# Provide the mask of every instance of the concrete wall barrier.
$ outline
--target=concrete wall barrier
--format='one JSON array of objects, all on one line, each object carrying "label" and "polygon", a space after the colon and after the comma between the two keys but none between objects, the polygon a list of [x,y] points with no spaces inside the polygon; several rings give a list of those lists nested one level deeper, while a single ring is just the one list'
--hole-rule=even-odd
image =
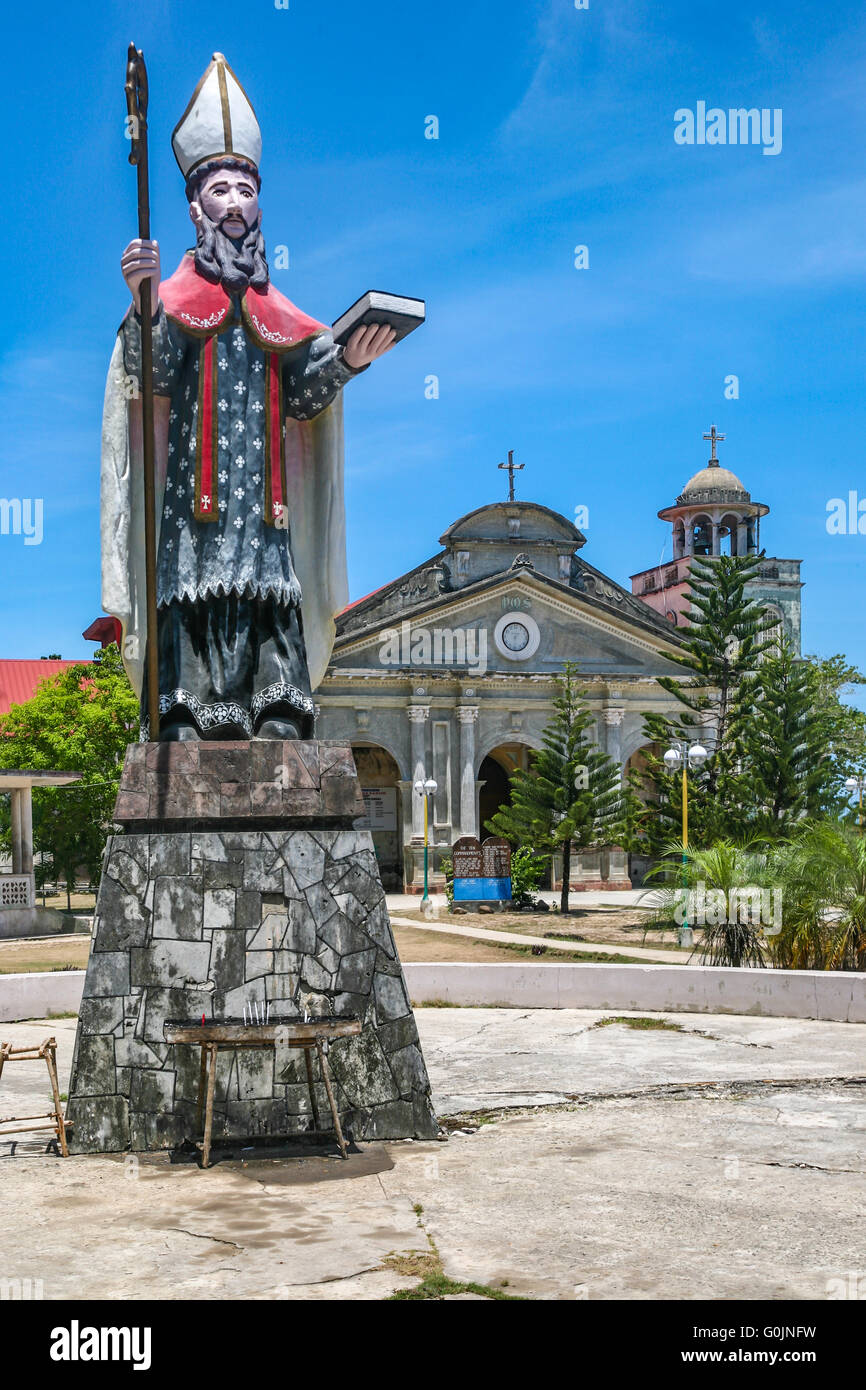
[{"label": "concrete wall barrier", "polygon": [[0,909],[0,939],[10,939],[47,936],[61,934],[90,932],[92,928],[92,916],[68,914],[56,909],[37,906]]},{"label": "concrete wall barrier", "polygon": [[81,970],[68,971],[50,971],[0,975],[0,1023],[31,1018],[40,1018],[78,1012],[84,986],[85,972]]},{"label": "concrete wall barrier", "polygon": [[[447,963],[405,963],[404,969],[411,999],[418,1005],[441,1002],[467,1006],[508,1006],[530,1008],[577,1008],[659,1012],[719,1013],[866,1023],[866,973],[808,972],[654,965]],[[84,983],[84,970],[0,975],[0,1022],[44,1017],[78,1011]]]},{"label": "concrete wall barrier", "polygon": [[866,973],[814,972],[693,966],[594,964],[406,963],[404,969],[411,999],[418,1005],[438,1001],[461,1005],[626,1010],[630,1011],[714,1013],[799,1018],[866,1023]]}]

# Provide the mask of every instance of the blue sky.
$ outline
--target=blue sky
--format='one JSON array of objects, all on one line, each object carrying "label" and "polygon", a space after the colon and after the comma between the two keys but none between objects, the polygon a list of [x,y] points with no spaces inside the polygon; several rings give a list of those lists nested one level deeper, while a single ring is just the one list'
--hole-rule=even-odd
[{"label": "blue sky", "polygon": [[[834,4],[624,0],[530,0],[517,4],[291,0],[285,10],[269,2],[19,6],[5,21],[0,102],[6,137],[0,144],[8,217],[0,222],[6,273],[0,363],[0,496],[44,498],[44,542],[0,535],[0,656],[85,655],[81,631],[99,612],[98,454],[102,391],[113,335],[128,301],[117,263],[135,229],[135,179],[123,134],[125,48],[131,37],[144,49],[150,76],[152,219],[168,274],[192,238],[169,136],[213,50],[223,51],[252,96],[263,131],[263,226],[268,247],[288,246],[291,268],[272,272],[275,285],[312,315],[330,322],[368,287],[427,298],[428,324],[347,389],[347,486],[351,596],[359,597],[437,551],[439,534],[462,513],[504,495],[504,476],[495,469],[509,447],[525,465],[517,495],[566,513],[589,506],[586,559],[621,582],[670,553],[668,528],[655,517],[708,457],[702,434],[713,422],[728,435],[720,457],[771,510],[761,534],[769,554],[803,559],[804,649],[866,662],[863,586],[866,537],[827,534],[827,501],[855,489],[866,500],[863,332],[866,261],[866,112],[863,101],[866,12],[850,0]],[[674,142],[674,111],[697,105],[783,109],[783,152],[766,157],[759,146],[681,146]],[[589,246],[589,269],[574,269],[575,245]],[[740,399],[724,399],[726,375],[739,376]],[[427,116],[439,117],[439,140],[424,139]],[[439,377],[440,399],[425,399],[425,378]]]}]

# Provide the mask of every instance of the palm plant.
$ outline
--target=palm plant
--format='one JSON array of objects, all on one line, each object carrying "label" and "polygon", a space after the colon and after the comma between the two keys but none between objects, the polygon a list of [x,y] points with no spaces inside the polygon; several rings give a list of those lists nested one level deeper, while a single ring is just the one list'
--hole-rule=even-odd
[{"label": "palm plant", "polygon": [[866,836],[851,825],[827,820],[810,823],[777,859],[785,900],[784,926],[772,945],[773,962],[782,968],[863,970],[866,966]]},{"label": "palm plant", "polygon": [[694,952],[701,964],[738,967],[764,967],[767,946],[755,904],[747,890],[762,890],[775,886],[766,853],[758,843],[742,845],[722,838],[708,848],[687,847],[680,841],[667,846],[667,858],[646,876],[667,879],[660,888],[654,888],[642,896],[651,900],[654,911],[647,926],[669,927],[677,909],[682,917],[684,904],[689,900],[694,906],[699,894],[704,893],[705,921],[700,924],[701,935]]}]

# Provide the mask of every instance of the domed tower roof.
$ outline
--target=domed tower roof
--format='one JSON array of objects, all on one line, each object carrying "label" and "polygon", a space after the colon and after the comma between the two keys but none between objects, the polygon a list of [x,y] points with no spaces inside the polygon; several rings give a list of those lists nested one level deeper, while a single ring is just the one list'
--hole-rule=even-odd
[{"label": "domed tower roof", "polygon": [[750,494],[736,475],[728,469],[723,467],[716,460],[710,460],[706,466],[693,475],[677,499],[678,503],[699,502],[750,502]]},{"label": "domed tower roof", "polygon": [[717,432],[715,426],[703,437],[711,442],[711,456],[706,465],[691,477],[672,506],[665,507],[657,513],[661,519],[674,521],[679,516],[692,516],[702,508],[734,507],[742,514],[760,517],[766,515],[770,509],[764,504],[753,502],[750,493],[736,474],[719,463],[716,452],[717,443],[724,440],[725,436]]}]

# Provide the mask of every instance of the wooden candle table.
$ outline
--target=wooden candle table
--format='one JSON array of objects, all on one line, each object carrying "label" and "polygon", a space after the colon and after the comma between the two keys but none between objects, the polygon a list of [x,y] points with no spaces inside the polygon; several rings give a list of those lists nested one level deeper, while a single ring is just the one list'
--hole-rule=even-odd
[{"label": "wooden candle table", "polygon": [[315,1130],[319,1130],[319,1117],[314,1088],[311,1052],[317,1052],[321,1076],[328,1099],[335,1133],[342,1157],[347,1159],[347,1150],[338,1114],[327,1057],[327,1048],[331,1040],[360,1034],[362,1026],[358,1018],[323,1018],[304,1022],[296,1019],[248,1025],[240,1021],[210,1022],[166,1022],[164,1030],[166,1041],[173,1044],[198,1045],[201,1049],[201,1068],[198,1099],[197,1121],[200,1131],[204,1113],[202,1167],[209,1167],[212,1134],[217,1054],[220,1050],[238,1050],[244,1048],[274,1048],[279,1044],[303,1049]]}]

